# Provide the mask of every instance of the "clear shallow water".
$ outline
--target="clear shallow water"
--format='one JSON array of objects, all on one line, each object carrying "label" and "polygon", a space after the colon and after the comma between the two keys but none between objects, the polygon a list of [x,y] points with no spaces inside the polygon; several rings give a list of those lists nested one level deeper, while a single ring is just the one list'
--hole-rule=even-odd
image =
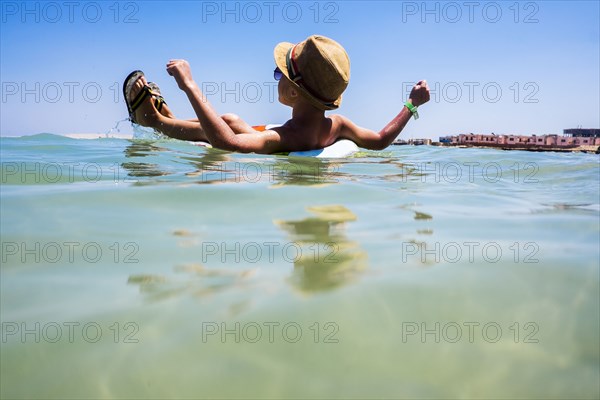
[{"label": "clear shallow water", "polygon": [[600,397],[599,302],[600,169],[598,155],[513,152],[402,146],[336,161],[226,153],[172,140],[78,140],[49,135],[1,139],[1,207],[2,261],[0,271],[2,338],[0,395],[4,398],[166,398],[366,398],[596,398]]}]

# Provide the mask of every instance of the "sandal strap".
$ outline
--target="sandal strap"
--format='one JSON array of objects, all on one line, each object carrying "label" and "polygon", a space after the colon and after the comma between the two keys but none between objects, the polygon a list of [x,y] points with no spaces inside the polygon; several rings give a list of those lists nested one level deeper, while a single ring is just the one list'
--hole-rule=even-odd
[{"label": "sandal strap", "polygon": [[139,93],[135,97],[132,101],[127,103],[129,111],[130,120],[135,123],[137,123],[135,119],[135,112],[146,99],[149,95],[154,99],[154,104],[158,111],[160,112],[163,106],[167,104],[166,102],[160,93],[160,91],[154,91],[152,87],[145,85]]},{"label": "sandal strap", "polygon": [[130,103],[130,114],[135,113],[135,112],[150,93],[149,87],[145,86],[141,90]]},{"label": "sandal strap", "polygon": [[156,96],[155,98],[155,102],[154,104],[158,111],[160,112],[164,104],[165,106],[166,104],[166,102],[162,96]]},{"label": "sandal strap", "polygon": [[152,82],[148,82],[147,86],[149,87],[150,93],[153,97],[155,100],[154,104],[158,111],[160,112],[163,106],[167,104],[164,98],[161,93],[159,86],[156,83]]}]

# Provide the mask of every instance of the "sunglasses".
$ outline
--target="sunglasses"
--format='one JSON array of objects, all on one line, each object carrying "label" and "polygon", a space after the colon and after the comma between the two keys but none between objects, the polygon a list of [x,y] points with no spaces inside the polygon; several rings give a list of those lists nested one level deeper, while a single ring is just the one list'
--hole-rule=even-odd
[{"label": "sunglasses", "polygon": [[277,67],[276,67],[274,71],[274,78],[277,82],[278,81],[282,78],[283,74],[281,70]]}]

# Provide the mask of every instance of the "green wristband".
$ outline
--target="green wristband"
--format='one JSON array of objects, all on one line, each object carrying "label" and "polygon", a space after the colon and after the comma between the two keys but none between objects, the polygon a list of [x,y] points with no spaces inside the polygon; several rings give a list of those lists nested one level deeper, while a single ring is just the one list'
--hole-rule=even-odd
[{"label": "green wristband", "polygon": [[417,107],[407,101],[405,104],[405,105],[409,110],[412,114],[415,120],[419,118],[419,113],[418,115]]}]

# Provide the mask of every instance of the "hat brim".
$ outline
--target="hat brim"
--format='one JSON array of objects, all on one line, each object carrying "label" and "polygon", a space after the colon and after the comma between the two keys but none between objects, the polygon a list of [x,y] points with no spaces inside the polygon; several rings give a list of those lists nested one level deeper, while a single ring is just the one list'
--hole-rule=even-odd
[{"label": "hat brim", "polygon": [[342,99],[341,95],[332,103],[329,105],[324,104],[312,96],[310,93],[290,79],[286,61],[288,52],[295,45],[292,43],[286,42],[282,42],[277,44],[274,50],[274,57],[276,65],[282,72],[293,86],[314,106],[322,110],[335,110],[340,106]]}]

